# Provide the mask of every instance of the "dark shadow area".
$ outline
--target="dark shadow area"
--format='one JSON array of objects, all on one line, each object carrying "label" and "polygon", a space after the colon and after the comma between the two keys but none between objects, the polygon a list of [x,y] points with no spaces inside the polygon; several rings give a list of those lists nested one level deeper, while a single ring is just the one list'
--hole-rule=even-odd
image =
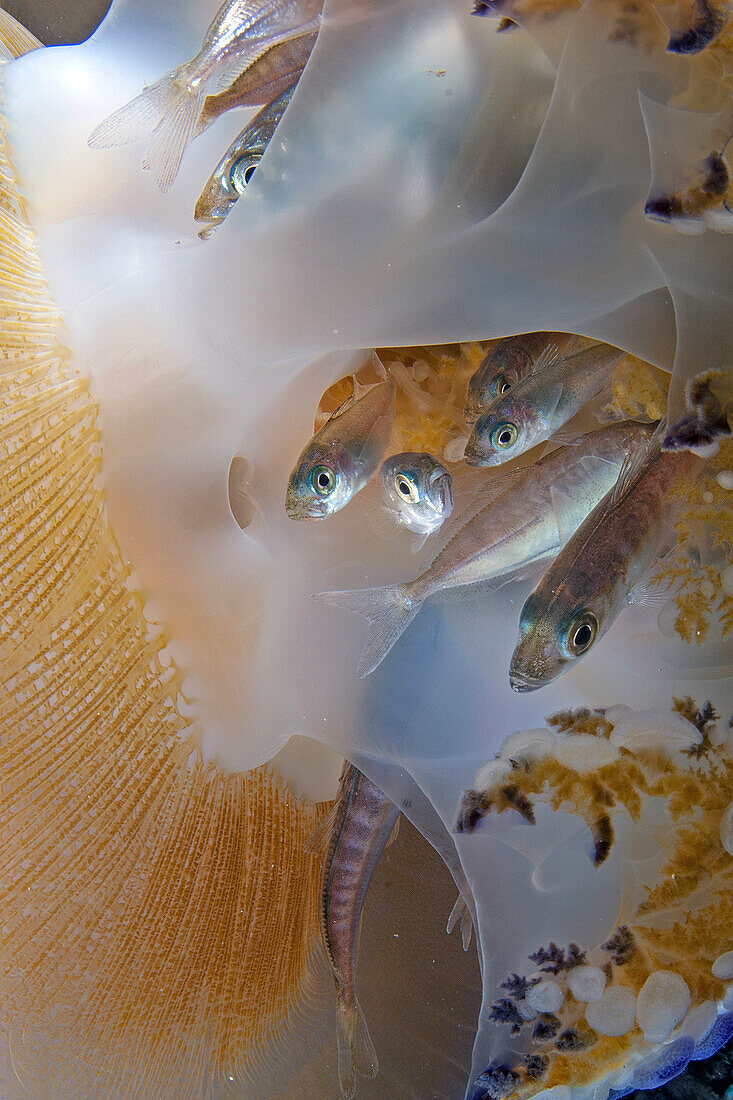
[{"label": "dark shadow area", "polygon": [[83,41],[91,35],[101,22],[111,5],[111,0],[4,0],[3,8],[22,23],[46,45],[73,44]]}]

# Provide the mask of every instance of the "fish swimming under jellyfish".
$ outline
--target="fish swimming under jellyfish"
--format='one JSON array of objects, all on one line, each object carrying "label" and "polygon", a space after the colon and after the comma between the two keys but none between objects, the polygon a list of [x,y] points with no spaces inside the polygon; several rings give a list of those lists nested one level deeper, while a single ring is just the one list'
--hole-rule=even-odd
[{"label": "fish swimming under jellyfish", "polygon": [[[332,988],[298,1033],[298,1010],[318,997],[318,866],[303,844],[335,795],[345,757],[415,823],[449,868],[475,918],[484,1002],[465,1020],[469,968],[436,904],[416,935],[430,854],[414,844],[400,873],[387,852],[366,903],[358,988],[381,1060],[377,1078],[358,1080],[358,1097],[459,1097],[502,1090],[574,1100],[661,1079],[724,1035],[730,1004],[730,685],[725,630],[730,625],[730,442],[723,433],[682,510],[669,608],[630,607],[579,664],[535,695],[516,696],[506,679],[525,587],[426,608],[368,680],[354,675],[363,639],[359,620],[311,599],[312,592],[391,584],[413,571],[412,549],[384,536],[366,505],[370,484],[323,524],[292,524],[282,505],[286,484],[324,395],[378,347],[394,372],[400,447],[436,455],[460,436],[466,383],[495,339],[538,331],[573,333],[631,353],[615,370],[611,405],[668,411],[670,430],[692,417],[690,379],[730,368],[733,347],[731,238],[709,210],[694,236],[644,215],[655,179],[666,194],[679,193],[702,158],[725,147],[728,104],[725,26],[697,53],[671,53],[663,7],[595,2],[507,9],[519,28],[500,35],[463,0],[332,0],[289,109],[222,233],[201,245],[190,213],[209,172],[246,120],[225,112],[192,145],[164,196],[132,147],[89,148],[86,138],[105,118],[200,49],[216,0],[117,0],[98,32],[83,46],[34,52],[3,67],[5,135],[0,150],[3,529],[0,736],[3,863],[0,975],[5,1052],[0,1070],[7,1095],[163,1096],[326,1094],[336,1086]],[[229,510],[229,471],[246,471],[238,484],[241,524]],[[474,830],[453,831],[467,790]],[[388,907],[403,875],[411,884],[402,908]]]}]

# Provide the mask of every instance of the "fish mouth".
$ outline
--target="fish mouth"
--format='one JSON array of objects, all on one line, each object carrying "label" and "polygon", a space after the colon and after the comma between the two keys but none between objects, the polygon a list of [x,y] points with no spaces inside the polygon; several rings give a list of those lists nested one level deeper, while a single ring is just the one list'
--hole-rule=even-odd
[{"label": "fish mouth", "polygon": [[537,690],[545,685],[548,681],[532,677],[515,669],[510,669],[509,674],[509,680],[512,690],[519,693],[528,693]]},{"label": "fish mouth", "polygon": [[286,497],[285,506],[286,513],[290,519],[301,521],[326,518],[328,513],[325,507],[321,502],[311,501],[302,501],[298,499],[293,500]]},{"label": "fish mouth", "polygon": [[464,457],[467,464],[476,467],[483,467],[492,466],[497,464],[497,457],[495,452],[490,450],[485,450],[480,442],[469,440],[465,448]]}]

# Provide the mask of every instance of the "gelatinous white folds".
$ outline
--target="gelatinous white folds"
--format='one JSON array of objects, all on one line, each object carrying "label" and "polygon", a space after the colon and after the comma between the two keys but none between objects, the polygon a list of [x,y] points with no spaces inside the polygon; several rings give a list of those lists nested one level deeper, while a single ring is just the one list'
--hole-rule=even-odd
[{"label": "gelatinous white folds", "polygon": [[[354,676],[364,635],[361,621],[310,599],[311,592],[390,582],[409,576],[415,562],[405,544],[372,531],[369,491],[325,523],[297,524],[286,518],[282,502],[289,469],[310,435],[320,392],[365,357],[359,348],[482,338],[547,327],[593,335],[674,369],[673,412],[680,410],[684,378],[708,365],[725,366],[733,355],[733,273],[726,234],[683,235],[645,219],[654,111],[685,86],[688,61],[610,41],[603,5],[589,0],[572,20],[558,70],[524,30],[496,36],[492,21],[472,19],[468,0],[335,0],[326,6],[322,33],[286,117],[246,193],[212,241],[199,242],[192,219],[195,196],[245,116],[224,116],[191,147],[170,195],[160,196],[134,147],[91,151],[86,136],[103,117],[195,50],[217,0],[119,0],[95,37],[80,47],[40,51],[9,65],[4,77],[10,137],[53,294],[65,313],[74,360],[100,404],[104,478],[112,528],[146,596],[148,617],[165,622],[205,756],[235,770],[268,761],[293,734],[307,735],[351,756],[393,795],[459,873],[451,830],[458,793],[512,730],[540,727],[553,709],[589,702],[668,706],[671,692],[698,694],[684,676],[684,646],[659,636],[650,611],[634,607],[577,669],[536,695],[518,697],[509,690],[507,669],[525,586],[466,603],[427,607],[377,672],[364,682]],[[578,824],[561,819],[530,835],[522,824],[460,841],[460,858],[475,895],[487,989],[541,940],[593,940],[619,909],[620,865],[594,869]],[[248,475],[238,487],[245,528],[228,511],[228,474],[235,455]],[[480,1069],[498,1040],[484,1022],[473,1068]],[[319,798],[331,794],[331,777],[308,791]]]}]

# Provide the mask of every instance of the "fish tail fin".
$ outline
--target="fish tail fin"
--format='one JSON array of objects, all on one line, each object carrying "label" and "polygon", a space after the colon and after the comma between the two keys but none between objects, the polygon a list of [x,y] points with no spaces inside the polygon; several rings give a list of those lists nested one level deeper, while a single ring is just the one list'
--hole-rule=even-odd
[{"label": "fish tail fin", "polygon": [[168,191],[177,174],[184,152],[194,136],[205,98],[205,87],[190,88],[187,66],[181,66],[144,89],[142,93],[104,119],[92,132],[88,139],[89,147],[105,148],[138,142],[152,134],[153,139],[145,159],[162,191]]},{"label": "fish tail fin", "polygon": [[195,133],[197,124],[204,104],[206,92],[202,86],[192,90],[185,79],[177,79],[172,82],[166,101],[163,116],[154,131],[154,139],[148,152],[147,159],[159,188],[163,192],[167,192],[176,178],[184,154]]},{"label": "fish tail fin", "polygon": [[92,148],[107,148],[135,143],[151,134],[163,115],[170,92],[179,70],[174,70],[153,83],[145,87],[141,93],[116,110],[96,126],[87,139],[87,144]]},{"label": "fish tail fin", "polygon": [[422,600],[408,595],[407,587],[404,583],[359,590],[325,592],[314,594],[315,598],[348,611],[364,615],[369,623],[369,629],[357,669],[358,676],[364,677],[374,671],[395,644],[422,606]]},{"label": "fish tail fin", "polygon": [[348,997],[340,990],[337,996],[337,1013],[336,1030],[338,1053],[338,1075],[342,1096],[347,1100],[355,1095],[356,1084],[355,1073],[369,1080],[377,1075],[378,1069],[378,1061],[361,1007],[355,997]]}]

